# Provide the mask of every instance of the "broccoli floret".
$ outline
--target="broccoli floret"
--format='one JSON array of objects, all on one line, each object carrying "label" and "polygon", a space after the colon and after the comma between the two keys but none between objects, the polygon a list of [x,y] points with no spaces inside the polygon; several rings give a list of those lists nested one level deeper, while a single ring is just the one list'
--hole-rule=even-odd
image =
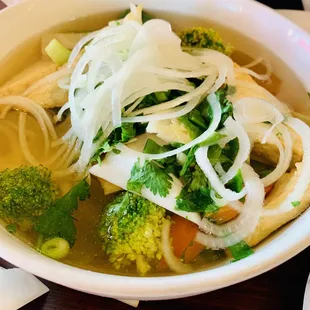
[{"label": "broccoli floret", "polygon": [[128,266],[135,263],[138,272],[142,275],[146,274],[151,269],[151,265],[162,258],[161,244],[161,236],[162,226],[165,214],[165,209],[160,207],[140,196],[127,192],[123,192],[115,197],[103,213],[99,227],[99,233],[100,237],[103,242],[103,249],[109,257],[109,259],[116,269],[126,268]]},{"label": "broccoli floret", "polygon": [[49,206],[53,203],[58,193],[58,188],[51,182],[51,173],[48,169],[41,166],[24,166],[14,169],[7,169],[1,172],[0,173],[0,218],[8,222],[19,222],[25,220],[33,221],[38,216]]},{"label": "broccoli floret", "polygon": [[233,50],[230,44],[224,45],[222,39],[218,33],[212,29],[201,27],[192,27],[194,28],[189,28],[182,31],[179,35],[182,42],[182,46],[188,47],[201,48],[206,48],[215,50],[230,56]]}]

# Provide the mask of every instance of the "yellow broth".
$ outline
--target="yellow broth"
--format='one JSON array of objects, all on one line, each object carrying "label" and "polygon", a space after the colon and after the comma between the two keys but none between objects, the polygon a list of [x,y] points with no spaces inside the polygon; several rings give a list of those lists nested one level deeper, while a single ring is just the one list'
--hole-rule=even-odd
[{"label": "yellow broth", "polygon": [[[306,92],[298,80],[287,66],[280,61],[274,54],[264,48],[260,43],[250,39],[241,34],[214,23],[192,17],[172,15],[164,12],[155,12],[154,15],[170,21],[176,31],[192,26],[210,26],[221,34],[226,42],[230,42],[236,49],[232,56],[233,60],[241,65],[248,63],[255,57],[262,56],[270,60],[276,69],[276,75],[272,75],[272,83],[264,86],[271,92],[290,104],[299,111],[309,112],[308,99]],[[79,204],[79,208],[74,214],[77,230],[77,240],[69,255],[61,261],[67,264],[89,270],[112,274],[137,275],[135,265],[126,270],[116,271],[109,262],[107,257],[103,252],[97,232],[97,227],[102,209],[112,197],[104,195],[102,188],[96,178],[91,179],[91,198]],[[36,37],[26,43],[21,44],[19,48],[2,61],[0,83],[3,84],[27,66],[41,58],[40,37]],[[26,163],[21,151],[18,141],[18,133],[15,129],[16,139],[10,144],[4,129],[9,124],[18,128],[18,112],[10,112],[5,121],[0,120],[0,170],[17,167]],[[89,32],[102,27],[118,15],[114,13],[107,13],[78,19],[58,26],[48,31],[49,33],[58,32]],[[29,146],[34,154],[39,158],[43,153],[43,137],[39,126],[31,116],[27,116],[28,140]],[[213,268],[228,261],[224,258],[214,260],[214,256],[210,259],[198,258],[194,264],[197,271],[202,269]],[[16,235],[21,239],[34,247],[38,236],[32,231],[20,231]],[[171,275],[171,271],[161,272],[152,271],[148,276]],[[265,69],[263,65],[259,65],[255,69],[258,73],[263,73]],[[58,131],[64,133],[66,129],[66,123],[59,126]],[[70,181],[66,180],[58,185],[68,187]],[[53,156],[52,152],[48,155]]]}]

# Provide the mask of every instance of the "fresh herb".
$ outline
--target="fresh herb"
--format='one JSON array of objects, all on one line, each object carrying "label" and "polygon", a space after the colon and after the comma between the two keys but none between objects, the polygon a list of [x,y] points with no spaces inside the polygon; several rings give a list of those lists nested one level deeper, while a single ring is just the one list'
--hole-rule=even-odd
[{"label": "fresh herb", "polygon": [[238,193],[241,192],[241,191],[243,187],[243,179],[242,174],[240,168],[237,173],[226,185],[226,187]]},{"label": "fresh herb", "polygon": [[298,206],[302,203],[299,201],[294,201],[290,203],[293,205],[291,206],[296,207]]},{"label": "fresh herb", "polygon": [[172,186],[172,177],[161,167],[157,163],[153,161],[145,161],[141,167],[140,162],[140,158],[135,163],[131,171],[131,176],[127,184],[127,189],[140,194],[143,186],[151,190],[154,195],[158,194],[162,197],[166,197],[168,194]]},{"label": "fresh herb", "polygon": [[185,185],[180,194],[177,198],[176,208],[180,210],[191,212],[214,212],[218,210],[218,207],[214,203],[210,195],[210,186],[208,181],[205,175],[198,165],[196,164],[192,168],[185,173],[184,176]]},{"label": "fresh herb", "polygon": [[14,223],[6,225],[6,227],[5,227],[8,232],[12,234],[15,234],[17,230],[17,225]]},{"label": "fresh herb", "polygon": [[[182,167],[178,161],[176,155],[168,157],[158,160],[156,160],[164,169],[167,174],[172,173],[178,178],[180,177],[180,171]],[[143,153],[150,154],[158,154],[167,152],[172,150],[178,147],[179,146],[174,146],[170,144],[165,145],[161,145],[157,144],[154,140],[150,139],[148,139],[144,147]]]},{"label": "fresh herb", "polygon": [[233,262],[235,262],[242,259],[247,257],[253,254],[254,253],[253,249],[244,241],[239,242],[239,243],[229,247],[227,248],[231,251],[230,252],[234,259]]},{"label": "fresh herb", "polygon": [[83,180],[71,189],[67,194],[60,198],[56,200],[54,204],[48,208],[46,210],[43,214],[39,217],[35,226],[35,230],[46,238],[50,238],[59,237],[64,239],[69,242],[70,246],[74,245],[76,239],[76,235],[77,231],[75,226],[74,219],[72,216],[73,212],[78,208],[78,199],[83,200],[87,199],[89,196],[89,184],[84,180]]},{"label": "fresh herb", "polygon": [[189,212],[215,212],[218,210],[218,206],[215,205],[211,197],[210,196],[210,191],[208,188],[204,188],[202,187],[198,190],[194,191],[190,191],[189,192],[188,187],[184,187],[181,192],[177,199],[176,209]]}]

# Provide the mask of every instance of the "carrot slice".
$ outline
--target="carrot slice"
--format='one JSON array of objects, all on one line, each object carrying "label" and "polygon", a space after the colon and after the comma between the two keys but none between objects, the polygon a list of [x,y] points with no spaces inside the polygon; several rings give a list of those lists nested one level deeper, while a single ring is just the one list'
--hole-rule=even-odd
[{"label": "carrot slice", "polygon": [[273,188],[274,186],[274,184],[270,184],[269,186],[265,187],[265,195],[268,195]]},{"label": "carrot slice", "polygon": [[185,263],[189,263],[195,259],[206,247],[199,243],[195,241],[193,241],[186,249],[184,255],[184,261]]},{"label": "carrot slice", "polygon": [[217,224],[221,224],[225,223],[229,221],[238,215],[238,212],[234,209],[228,206],[223,206],[225,207],[222,207],[215,213],[206,214],[206,216],[210,219],[214,220],[216,223]]}]

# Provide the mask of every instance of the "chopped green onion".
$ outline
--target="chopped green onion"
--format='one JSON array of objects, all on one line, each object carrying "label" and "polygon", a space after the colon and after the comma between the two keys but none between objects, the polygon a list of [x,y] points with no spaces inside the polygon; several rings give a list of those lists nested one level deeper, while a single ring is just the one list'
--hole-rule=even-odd
[{"label": "chopped green onion", "polygon": [[17,229],[17,225],[15,224],[8,224],[7,226],[6,224],[6,229],[9,233],[14,234],[16,233]]},{"label": "chopped green onion", "polygon": [[65,47],[55,39],[53,39],[47,46],[45,49],[45,50],[47,54],[53,61],[55,63],[59,65],[63,65],[63,64],[67,63],[71,53],[71,51]]},{"label": "chopped green onion", "polygon": [[166,92],[155,92],[155,96],[159,103],[164,102],[168,100],[168,97]]},{"label": "chopped green onion", "polygon": [[300,201],[294,201],[290,203],[293,205],[291,206],[296,207],[300,205]]},{"label": "chopped green onion", "polygon": [[44,243],[41,248],[41,253],[49,257],[57,260],[65,257],[69,254],[70,250],[70,246],[67,240],[64,239],[59,237],[57,237],[44,242]]},{"label": "chopped green onion", "polygon": [[234,259],[233,262],[235,262],[242,259],[247,257],[253,254],[254,252],[252,248],[244,241],[239,242],[239,243],[229,247],[230,252]]}]

